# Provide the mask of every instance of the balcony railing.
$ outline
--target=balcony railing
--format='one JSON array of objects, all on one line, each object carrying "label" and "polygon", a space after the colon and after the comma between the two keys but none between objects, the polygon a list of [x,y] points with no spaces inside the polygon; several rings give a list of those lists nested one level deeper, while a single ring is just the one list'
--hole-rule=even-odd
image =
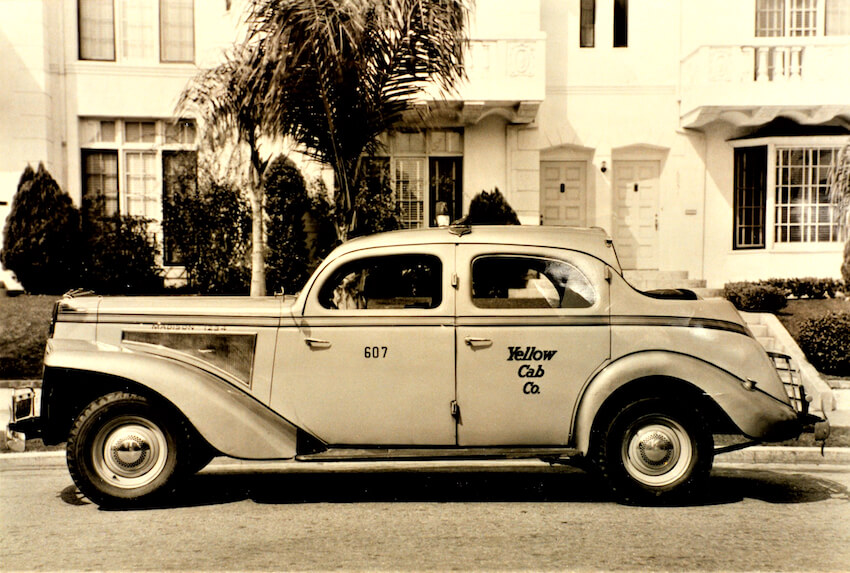
[{"label": "balcony railing", "polygon": [[[468,79],[459,86],[456,94],[450,94],[447,99],[464,102],[465,113],[483,113],[494,106],[512,109],[516,116],[511,120],[520,121],[529,121],[534,118],[522,116],[536,114],[536,105],[545,98],[545,38],[542,34],[537,37],[527,37],[471,40],[465,62]],[[443,99],[435,88],[425,97],[437,100]],[[529,109],[529,103],[536,104]]]},{"label": "balcony railing", "polygon": [[850,60],[850,43],[827,43],[820,37],[821,43],[804,43],[802,39],[779,38],[768,41],[756,41],[747,45],[721,46],[702,46],[683,59],[681,67],[682,116],[692,115],[701,108],[763,108],[767,106],[795,108],[810,106],[846,105],[848,88],[847,64]]}]

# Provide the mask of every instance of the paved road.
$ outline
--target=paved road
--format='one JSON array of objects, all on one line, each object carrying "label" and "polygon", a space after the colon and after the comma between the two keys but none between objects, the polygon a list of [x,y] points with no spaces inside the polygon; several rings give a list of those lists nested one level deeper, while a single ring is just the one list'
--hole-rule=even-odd
[{"label": "paved road", "polygon": [[42,461],[30,458],[0,465],[0,570],[111,569],[531,569],[850,570],[850,467],[727,466],[714,469],[711,494],[703,502],[686,507],[653,508],[617,506],[587,474],[572,469],[523,464],[463,464],[448,472],[444,464],[406,464],[403,470],[357,464],[273,464],[223,465],[216,462],[194,479],[166,507],[131,511],[104,511],[80,498],[59,458]]}]

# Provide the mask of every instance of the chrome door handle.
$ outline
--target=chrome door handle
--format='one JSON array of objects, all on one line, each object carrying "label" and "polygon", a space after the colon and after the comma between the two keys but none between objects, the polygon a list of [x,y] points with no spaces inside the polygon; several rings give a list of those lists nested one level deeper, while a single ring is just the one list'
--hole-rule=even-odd
[{"label": "chrome door handle", "polygon": [[483,347],[492,345],[492,340],[488,338],[470,337],[466,337],[464,340],[465,344],[472,347]]},{"label": "chrome door handle", "polygon": [[305,338],[305,343],[311,348],[328,348],[331,346],[331,342],[327,340],[318,339],[314,338]]}]

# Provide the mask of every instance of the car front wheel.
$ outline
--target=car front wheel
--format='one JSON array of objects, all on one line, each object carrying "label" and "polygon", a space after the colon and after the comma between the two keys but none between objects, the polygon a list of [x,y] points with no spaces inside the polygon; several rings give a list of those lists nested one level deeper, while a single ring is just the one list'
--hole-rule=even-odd
[{"label": "car front wheel", "polygon": [[629,405],[611,418],[609,423],[598,432],[594,461],[614,492],[622,501],[640,503],[662,503],[681,500],[700,491],[707,481],[713,460],[713,441],[712,436],[698,410],[660,399],[645,399]]},{"label": "car front wheel", "polygon": [[145,501],[167,489],[178,475],[178,444],[181,440],[180,436],[181,424],[170,418],[162,408],[156,408],[146,397],[124,392],[115,392],[103,396],[91,403],[76,419],[69,435],[66,453],[70,473],[79,490],[93,501],[101,505],[128,505]]}]

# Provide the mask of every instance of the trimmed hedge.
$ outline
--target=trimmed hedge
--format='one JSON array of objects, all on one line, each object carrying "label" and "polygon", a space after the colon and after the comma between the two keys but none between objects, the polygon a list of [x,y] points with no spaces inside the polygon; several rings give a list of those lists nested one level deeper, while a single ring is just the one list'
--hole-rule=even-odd
[{"label": "trimmed hedge", "polygon": [[798,339],[801,348],[811,363],[820,371],[825,373],[846,376],[850,375],[850,312],[829,312],[817,317],[808,319],[801,324]]},{"label": "trimmed hedge", "polygon": [[805,278],[797,278],[785,279],[773,278],[761,281],[755,284],[769,285],[783,290],[788,297],[799,298],[821,299],[829,297],[834,298],[836,293],[843,291],[844,287],[841,281],[837,279],[827,278],[803,277]]},{"label": "trimmed hedge", "polygon": [[733,303],[738,310],[761,312],[775,312],[786,306],[787,298],[784,291],[774,286],[747,282],[734,282],[724,285],[723,296]]}]

